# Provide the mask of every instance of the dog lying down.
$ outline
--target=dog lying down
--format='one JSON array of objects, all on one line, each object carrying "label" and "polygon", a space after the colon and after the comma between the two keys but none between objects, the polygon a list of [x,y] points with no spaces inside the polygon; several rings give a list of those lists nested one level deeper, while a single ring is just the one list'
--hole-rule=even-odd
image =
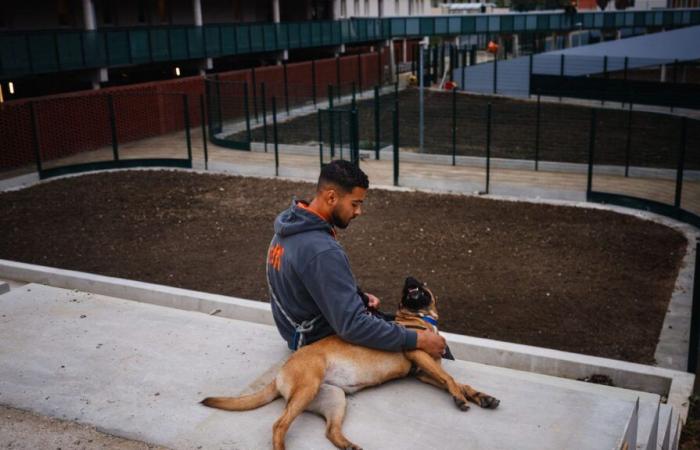
[{"label": "dog lying down", "polygon": [[[350,344],[335,336],[329,336],[296,351],[282,367],[272,382],[256,393],[239,397],[209,397],[200,402],[206,406],[231,411],[242,411],[254,409],[267,404],[281,396],[287,400],[286,408],[273,427],[273,446],[275,450],[285,449],[285,436],[293,420],[305,410],[324,416],[327,424],[326,435],[335,446],[342,449],[361,449],[344,436],[341,429],[346,407],[345,393],[352,393],[367,387],[381,384],[390,380],[413,375],[419,380],[448,391],[461,411],[467,411],[471,402],[483,408],[495,409],[501,403],[495,398],[475,390],[468,385],[457,383],[441,366],[439,360],[420,350],[397,352],[387,352]],[[428,288],[410,276],[405,283],[395,321],[406,327],[431,330],[437,333],[437,299]]]}]

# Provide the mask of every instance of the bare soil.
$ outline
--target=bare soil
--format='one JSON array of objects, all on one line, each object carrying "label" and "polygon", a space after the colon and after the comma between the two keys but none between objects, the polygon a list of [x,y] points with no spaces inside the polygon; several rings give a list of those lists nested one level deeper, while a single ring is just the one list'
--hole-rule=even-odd
[{"label": "bare soil", "polygon": [[[564,103],[542,102],[539,107],[535,100],[523,100],[458,93],[455,100],[455,116],[452,115],[452,93],[441,91],[425,91],[425,121],[424,148],[427,153],[452,155],[453,151],[453,120],[456,126],[454,151],[455,155],[486,157],[488,104],[491,104],[490,157],[579,163],[588,163],[592,108]],[[628,109],[598,109],[596,119],[594,164],[624,165],[628,159],[631,166],[666,168],[677,168],[682,136],[681,119],[670,115],[633,110],[631,116]],[[417,89],[410,88],[400,92],[397,99],[392,93],[380,97],[379,115],[380,147],[392,144],[392,111],[398,103],[399,141],[402,150],[417,150],[419,146],[419,102]],[[281,144],[316,144],[319,140],[319,123],[317,113],[278,123],[278,139]],[[357,98],[360,148],[375,149],[375,98]],[[686,147],[685,162],[688,169],[700,169],[700,152],[690,152],[700,144],[700,121],[688,119],[685,137]],[[338,145],[344,138],[346,147],[349,127],[348,116],[334,118],[333,141]],[[322,139],[328,146],[331,139],[330,119],[324,115],[322,119]],[[252,141],[263,142],[265,130],[260,126],[251,130]],[[235,140],[245,140],[245,132],[230,136]],[[268,123],[267,140],[272,140],[272,127]],[[279,112],[280,121],[285,120],[285,112]],[[341,109],[351,109],[346,103]]]},{"label": "bare soil", "polygon": [[[687,244],[683,234],[659,224],[616,213],[591,209],[497,201],[473,197],[370,190],[364,213],[338,236],[347,251],[360,286],[382,298],[385,311],[395,309],[404,278],[409,274],[426,281],[439,297],[441,330],[463,334],[643,363],[654,363],[653,356],[663,319]],[[313,184],[171,171],[127,171],[60,179],[22,190],[0,194],[0,258],[107,275],[265,301],[264,261],[274,218],[296,196],[309,199],[315,190]]]}]

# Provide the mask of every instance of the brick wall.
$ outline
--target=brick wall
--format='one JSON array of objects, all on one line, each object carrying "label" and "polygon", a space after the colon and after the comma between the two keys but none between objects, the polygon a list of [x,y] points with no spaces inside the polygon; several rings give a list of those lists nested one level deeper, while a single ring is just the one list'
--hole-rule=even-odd
[{"label": "brick wall", "polygon": [[[95,91],[86,91],[8,102],[0,105],[0,170],[35,164],[34,144],[30,112],[30,101],[34,107],[37,125],[37,132],[42,161],[48,161],[78,153],[111,146],[112,140],[109,99],[112,97],[118,144],[170,133],[184,129],[182,94],[188,94],[190,125],[193,129],[201,124],[200,97],[204,92],[203,79],[199,76],[108,88]],[[346,94],[352,84],[368,89],[378,83],[379,76],[377,52],[363,54],[316,60],[316,94],[318,99],[326,99],[329,85],[337,85],[337,64],[340,64],[341,83]],[[253,106],[252,73],[250,69],[219,73],[221,99],[243,96],[243,83],[248,83],[250,113],[256,107],[261,109],[260,83],[265,83],[268,100],[273,96],[278,97],[278,110],[284,108],[284,66],[279,65],[262,67],[255,70],[256,104]],[[287,64],[290,107],[312,99],[312,63],[307,61]],[[242,102],[234,100],[221,102],[223,118],[240,117],[244,114]],[[382,64],[388,66],[389,50],[384,48],[381,55]]]}]

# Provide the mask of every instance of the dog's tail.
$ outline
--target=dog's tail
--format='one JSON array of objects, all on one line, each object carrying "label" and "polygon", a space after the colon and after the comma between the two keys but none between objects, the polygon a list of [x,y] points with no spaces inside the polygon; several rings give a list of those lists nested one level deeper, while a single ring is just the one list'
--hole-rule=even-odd
[{"label": "dog's tail", "polygon": [[208,397],[201,401],[200,403],[206,406],[219,409],[231,411],[244,411],[254,409],[267,404],[271,402],[280,396],[275,380],[273,380],[261,390],[252,394],[236,397]]}]

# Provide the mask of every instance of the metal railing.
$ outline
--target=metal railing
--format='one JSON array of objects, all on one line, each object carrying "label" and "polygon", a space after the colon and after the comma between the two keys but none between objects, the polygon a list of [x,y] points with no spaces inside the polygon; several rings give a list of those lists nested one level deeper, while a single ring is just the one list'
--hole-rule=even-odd
[{"label": "metal railing", "polygon": [[579,22],[586,29],[610,29],[628,27],[681,27],[700,24],[700,9],[670,9],[638,12],[589,12],[573,14],[558,13],[516,13],[497,15],[408,17],[386,18],[358,18],[334,21],[317,21],[269,23],[211,24],[200,26],[158,26],[102,29],[96,30],[11,31],[0,33],[0,79],[19,76],[73,70],[225,56],[378,41],[395,38],[417,38],[428,36],[566,31],[578,29]]}]

